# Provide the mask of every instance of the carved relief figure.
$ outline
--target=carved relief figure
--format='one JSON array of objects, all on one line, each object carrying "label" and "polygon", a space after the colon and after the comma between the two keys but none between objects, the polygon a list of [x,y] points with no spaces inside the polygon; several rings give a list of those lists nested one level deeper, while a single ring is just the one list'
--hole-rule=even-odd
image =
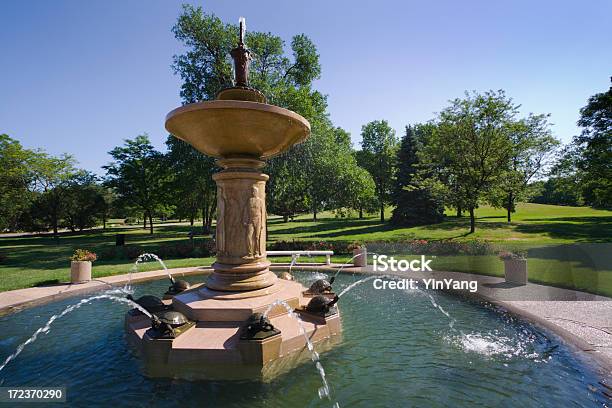
[{"label": "carved relief figure", "polygon": [[260,257],[266,249],[262,248],[262,243],[265,247],[265,237],[264,233],[265,219],[265,204],[263,199],[259,197],[259,190],[257,186],[253,186],[251,190],[251,195],[247,203],[243,210],[243,224],[247,229],[247,245],[248,255],[254,257]]},{"label": "carved relief figure", "polygon": [[242,211],[242,206],[236,194],[236,190],[228,190],[226,194],[226,201],[225,229],[226,251],[227,255],[235,255],[240,256],[246,252],[246,247],[241,217]]},{"label": "carved relief figure", "polygon": [[226,244],[225,217],[227,216],[226,211],[226,201],[225,192],[222,186],[218,186],[218,194],[217,213],[216,236],[216,244],[218,253],[225,256],[226,250]]}]

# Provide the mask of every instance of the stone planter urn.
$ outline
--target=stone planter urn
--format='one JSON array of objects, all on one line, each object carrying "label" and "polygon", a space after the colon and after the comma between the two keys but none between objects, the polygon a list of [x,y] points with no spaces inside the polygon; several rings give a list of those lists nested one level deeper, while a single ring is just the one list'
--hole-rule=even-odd
[{"label": "stone planter urn", "polygon": [[367,265],[367,251],[366,247],[358,247],[353,249],[353,265],[357,267],[366,267]]},{"label": "stone planter urn", "polygon": [[84,283],[90,281],[92,276],[91,272],[92,268],[92,261],[71,261],[71,284],[80,283]]},{"label": "stone planter urn", "polygon": [[526,285],[528,280],[527,263],[527,259],[504,259],[504,266],[505,278],[506,282],[522,285]]}]

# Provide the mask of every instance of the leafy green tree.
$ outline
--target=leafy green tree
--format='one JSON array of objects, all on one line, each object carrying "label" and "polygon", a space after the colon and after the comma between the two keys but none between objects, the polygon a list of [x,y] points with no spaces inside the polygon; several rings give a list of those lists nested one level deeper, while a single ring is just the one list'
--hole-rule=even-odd
[{"label": "leafy green tree", "polygon": [[528,201],[540,204],[545,204],[571,206],[579,206],[584,204],[580,192],[580,186],[576,177],[566,176],[553,176],[544,181],[539,181],[532,183],[531,188],[533,192]]},{"label": "leafy green tree", "polygon": [[211,177],[217,170],[213,159],[202,154],[183,141],[170,136],[166,142],[168,149],[167,156],[170,170],[173,175],[171,186],[175,197],[182,197],[176,201],[176,209],[179,215],[184,216],[190,220],[192,226],[198,212],[201,212],[203,233],[210,233],[213,218],[216,207],[216,186]]},{"label": "leafy green tree", "polygon": [[138,208],[145,218],[148,218],[150,233],[153,234],[153,215],[163,207],[167,201],[166,192],[171,177],[168,171],[168,164],[163,154],[155,150],[151,144],[147,135],[138,135],[134,140],[126,139],[123,146],[116,147],[108,153],[114,158],[111,163],[103,167],[107,173],[107,185],[114,188],[119,202],[124,206]]},{"label": "leafy green tree", "polygon": [[72,156],[64,154],[58,157],[51,156],[43,152],[37,152],[36,156],[30,163],[30,167],[33,176],[32,189],[36,194],[34,201],[32,211],[33,219],[48,228],[49,227],[53,229],[53,233],[57,236],[65,204],[66,194],[66,188],[77,172],[75,165],[75,161]]},{"label": "leafy green tree", "polygon": [[514,146],[511,139],[511,126],[514,122],[519,107],[501,90],[482,93],[466,93],[465,98],[451,101],[451,105],[439,113],[435,127],[428,137],[418,158],[423,165],[421,173],[422,184],[443,197],[446,202],[455,202],[470,212],[470,233],[475,232],[475,219],[474,210],[500,180],[503,175],[514,152]]},{"label": "leafy green tree", "polygon": [[285,223],[298,214],[307,212],[309,208],[306,192],[308,184],[306,178],[301,171],[302,166],[298,163],[301,155],[294,153],[286,158],[278,158],[270,161],[267,167],[268,172],[274,175],[267,184],[268,198],[268,212],[282,216]]},{"label": "leafy green tree", "polygon": [[[287,219],[310,208],[315,219],[318,212],[336,204],[337,186],[330,183],[330,176],[336,167],[338,149],[333,149],[336,132],[328,117],[326,97],[312,88],[313,81],[321,76],[321,68],[316,47],[308,37],[302,34],[293,37],[290,47],[292,56],[285,55],[284,43],[281,38],[270,33],[248,31],[245,40],[246,44],[255,56],[250,69],[250,85],[263,92],[270,103],[293,110],[309,120],[312,130],[311,137],[304,143],[269,161],[266,170],[270,176],[268,186],[269,210]],[[232,84],[232,70],[229,55],[230,50],[236,46],[238,26],[224,23],[216,15],[204,13],[201,7],[185,5],[173,29],[175,36],[186,47],[186,52],[174,58],[174,69],[183,81],[181,96],[185,103],[213,99],[219,90]],[[349,154],[349,150],[342,150],[343,154]]]},{"label": "leafy green tree", "polygon": [[336,207],[345,208],[357,211],[359,219],[363,219],[365,213],[372,213],[377,210],[376,193],[374,182],[369,172],[358,164],[357,156],[353,148],[351,140],[350,133],[339,127],[334,130],[334,137],[333,142],[339,151],[334,153],[340,168],[337,174],[338,182],[338,190],[337,203]]},{"label": "leafy green tree", "polygon": [[579,176],[582,187],[582,194],[586,203],[591,206],[603,208],[612,208],[612,86],[607,92],[599,93],[590,97],[586,106],[581,109],[578,124],[582,129],[581,134],[573,139],[576,157],[576,166],[579,171]]},{"label": "leafy green tree", "polygon": [[376,187],[372,178],[369,172],[355,163],[344,167],[340,177],[340,182],[343,187],[342,193],[339,198],[341,205],[358,212],[358,219],[364,219],[364,213],[374,213],[378,208],[376,197]]},{"label": "leafy green tree", "polygon": [[552,136],[548,119],[549,115],[538,115],[530,114],[527,118],[519,120],[514,123],[510,124],[510,136],[513,147],[513,153],[507,165],[505,173],[492,188],[488,200],[493,206],[506,209],[507,213],[507,221],[511,223],[511,215],[516,209],[516,201],[527,201],[529,191],[528,186],[531,181],[544,176],[555,154],[560,142]]},{"label": "leafy green tree", "polygon": [[430,190],[421,186],[416,183],[419,161],[417,153],[419,146],[425,138],[425,133],[432,133],[433,125],[422,125],[418,124],[414,126],[407,126],[405,135],[401,140],[400,147],[397,153],[397,168],[392,198],[392,203],[396,205],[391,218],[391,222],[397,225],[409,226],[438,223],[444,219],[444,204],[439,198],[431,194]]},{"label": "leafy green tree", "polygon": [[362,152],[359,157],[360,165],[370,172],[375,184],[376,194],[380,211],[380,221],[384,222],[384,214],[385,206],[390,203],[391,192],[393,188],[396,162],[396,155],[398,147],[398,141],[395,135],[395,131],[391,128],[386,120],[374,121],[362,126],[361,139]]},{"label": "leafy green tree", "polygon": [[[321,74],[315,46],[305,35],[294,36],[291,45],[293,59],[284,55],[284,43],[280,37],[267,33],[249,31],[244,41],[256,57],[251,64],[250,84],[264,93],[270,102],[297,111],[313,122],[313,118],[324,116],[326,105],[324,96],[310,89],[311,82]],[[216,15],[204,13],[201,7],[186,5],[173,30],[176,37],[186,48],[186,52],[174,58],[174,70],[182,77],[181,97],[185,103],[213,99],[219,90],[232,84],[232,70],[229,55],[230,50],[236,46],[238,27],[233,24],[223,23]],[[271,178],[268,188],[270,210],[286,217],[302,212],[308,205],[306,196],[310,190],[300,170],[309,167],[309,148],[303,147],[269,162],[268,168]],[[184,161],[183,165],[189,168],[199,167],[200,172],[195,181],[198,185],[204,185],[214,170],[214,161],[203,159],[201,153],[185,154],[185,149],[177,143],[169,143],[170,150],[180,150],[191,164]],[[187,195],[191,202],[210,197],[210,194]]]},{"label": "leafy green tree", "polygon": [[27,211],[33,198],[30,189],[33,176],[31,171],[30,164],[35,156],[35,152],[24,148],[17,140],[11,138],[5,134],[0,134],[0,167],[2,170],[0,173],[0,231],[9,230],[17,230],[19,221],[22,214]]},{"label": "leafy green tree", "polygon": [[97,184],[97,188],[99,193],[99,199],[101,199],[101,203],[99,204],[100,212],[100,216],[102,220],[103,230],[107,230],[107,222],[111,215],[113,213],[117,211],[116,204],[116,195],[113,189],[108,187],[103,184]]},{"label": "leafy green tree", "polygon": [[63,188],[64,190],[64,198],[61,212],[64,226],[74,232],[78,229],[79,231],[96,226],[99,220],[103,218],[106,207],[105,197],[103,195],[103,190],[99,184],[96,176],[90,172],[84,171],[80,171],[71,177]]}]

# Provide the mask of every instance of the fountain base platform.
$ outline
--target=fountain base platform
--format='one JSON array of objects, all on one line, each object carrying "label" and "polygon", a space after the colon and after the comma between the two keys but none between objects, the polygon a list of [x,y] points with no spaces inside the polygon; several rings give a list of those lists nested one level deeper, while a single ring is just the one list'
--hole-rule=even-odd
[{"label": "fountain base platform", "polygon": [[244,297],[244,292],[222,292],[210,290],[204,286],[196,287],[175,296],[171,301],[173,309],[182,313],[195,324],[174,339],[154,339],[146,332],[151,326],[151,321],[145,314],[127,313],[125,324],[128,339],[142,357],[146,374],[154,377],[224,379],[255,379],[270,380],[279,374],[287,371],[310,358],[306,340],[301,331],[300,322],[288,313],[284,305],[276,305],[269,310],[268,317],[270,322],[280,333],[261,340],[251,340],[241,339],[248,318],[254,313],[264,313],[275,301],[283,300],[300,316],[306,335],[312,343],[319,343],[316,350],[320,352],[332,347],[341,336],[340,312],[327,317],[315,316],[306,313],[300,314],[299,309],[305,306],[309,299],[302,296],[305,289],[300,283],[279,279],[268,292],[251,297]]}]

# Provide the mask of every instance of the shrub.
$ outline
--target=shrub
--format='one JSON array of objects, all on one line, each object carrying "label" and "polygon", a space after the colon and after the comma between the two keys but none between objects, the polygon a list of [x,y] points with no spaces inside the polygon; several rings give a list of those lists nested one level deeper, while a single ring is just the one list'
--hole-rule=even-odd
[{"label": "shrub", "polygon": [[124,250],[125,256],[129,259],[135,259],[137,258],[145,252],[143,249],[137,246],[127,245]]},{"label": "shrub", "polygon": [[364,245],[358,242],[353,242],[347,246],[347,251],[348,249],[349,253],[356,249],[360,249],[366,245]]},{"label": "shrub", "polygon": [[104,249],[100,251],[97,252],[99,252],[99,256],[98,258],[102,260],[109,260],[113,259],[122,258],[124,254],[122,250],[117,249],[117,247],[109,247],[111,248]]},{"label": "shrub", "polygon": [[216,244],[214,240],[212,239],[206,239],[208,240],[204,240],[200,243],[199,248],[198,248],[200,252],[199,256],[202,257],[211,257],[216,255]]},{"label": "shrub", "polygon": [[94,253],[84,249],[76,249],[73,254],[71,258],[72,261],[88,261],[92,262],[96,260],[98,256]]},{"label": "shrub", "polygon": [[301,241],[297,240],[287,241],[281,240],[273,243],[269,246],[268,250],[285,251],[304,251],[327,250],[333,250],[335,255],[352,253],[352,249],[348,249],[353,243],[348,243],[345,241]]},{"label": "shrub", "polygon": [[527,255],[526,252],[522,251],[508,252],[510,251],[502,251],[498,253],[498,255],[501,260],[525,260]]}]

